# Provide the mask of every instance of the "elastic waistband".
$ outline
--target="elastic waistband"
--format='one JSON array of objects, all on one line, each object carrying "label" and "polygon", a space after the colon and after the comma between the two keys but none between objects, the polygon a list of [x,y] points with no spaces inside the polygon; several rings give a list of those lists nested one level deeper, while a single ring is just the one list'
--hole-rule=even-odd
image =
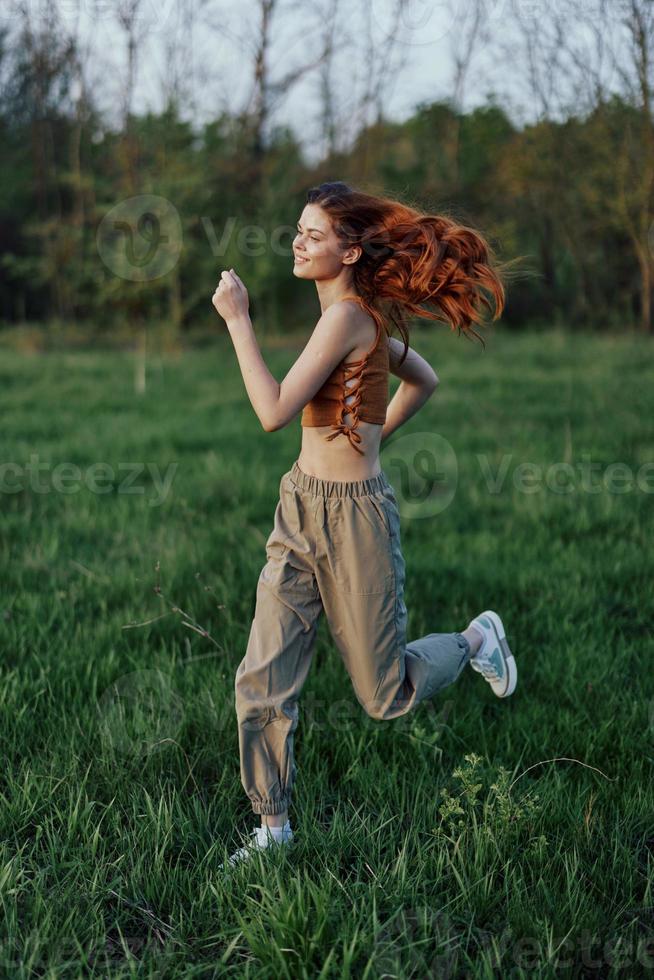
[{"label": "elastic waistband", "polygon": [[300,468],[296,459],[289,473],[290,480],[299,488],[312,494],[329,497],[353,497],[372,494],[390,486],[389,482],[383,471],[374,477],[366,479],[353,481],[336,481],[326,480],[304,473]]}]

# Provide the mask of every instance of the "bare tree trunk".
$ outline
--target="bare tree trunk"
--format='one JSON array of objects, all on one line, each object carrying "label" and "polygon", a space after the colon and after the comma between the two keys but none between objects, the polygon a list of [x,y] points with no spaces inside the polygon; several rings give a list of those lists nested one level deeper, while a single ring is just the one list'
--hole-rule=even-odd
[{"label": "bare tree trunk", "polygon": [[[206,5],[207,0],[178,0],[175,19],[171,17],[165,40],[165,67],[161,82],[165,100],[165,109],[175,106],[176,112],[186,108],[191,118],[195,117],[196,109],[193,47],[198,16],[202,7]],[[158,334],[158,346],[160,352],[179,354],[181,347],[180,336],[184,312],[179,265],[177,262],[169,274],[168,306],[167,315],[161,318]]]},{"label": "bare tree trunk", "polygon": [[455,68],[454,72],[452,101],[454,110],[451,121],[449,144],[452,187],[456,192],[460,187],[460,175],[459,152],[461,119],[467,76],[478,46],[483,46],[488,39],[485,21],[486,17],[485,0],[468,0],[462,11],[459,0],[450,0],[450,5],[455,4],[450,13],[451,22],[456,25],[456,31],[452,33],[451,49],[453,54]]},{"label": "bare tree trunk", "polygon": [[[122,139],[124,166],[123,184],[128,195],[134,195],[138,190],[137,167],[137,149],[132,120],[133,93],[137,71],[137,51],[144,34],[138,31],[138,17],[143,0],[113,0],[115,16],[126,37],[127,69],[122,97],[123,135]],[[147,373],[147,323],[133,308],[127,311],[133,321],[137,322],[138,344],[134,367],[134,389],[137,394],[144,394],[146,390]]]},{"label": "bare tree trunk", "polygon": [[338,11],[340,0],[327,0],[325,7],[319,11],[324,27],[324,60],[321,66],[320,77],[321,125],[323,145],[323,157],[331,158],[337,151],[337,126],[335,100],[332,78],[332,73],[334,58],[334,40],[338,16]]},{"label": "bare tree trunk", "polygon": [[138,394],[145,394],[146,390],[147,341],[147,327],[145,323],[142,323],[139,328],[139,338],[138,355],[135,361],[135,392]]},{"label": "bare tree trunk", "polygon": [[[573,308],[584,317],[593,301],[593,278],[589,270],[583,223],[576,219],[574,192],[570,180],[570,146],[564,131],[553,123],[554,117],[569,118],[571,105],[578,113],[582,94],[591,78],[590,102],[601,93],[600,61],[604,58],[604,47],[598,43],[595,50],[575,47],[579,35],[576,29],[588,16],[596,30],[589,35],[597,40],[600,20],[598,11],[588,12],[588,0],[559,0],[547,10],[547,17],[536,16],[518,0],[511,0],[511,23],[517,31],[517,37],[508,35],[497,42],[503,49],[503,58],[497,60],[498,64],[510,63],[524,77],[526,94],[539,111],[539,118],[544,124],[541,131],[536,123],[534,130],[544,163],[538,166],[543,193],[539,197],[539,211],[548,213],[550,226],[538,228],[541,254],[547,254],[550,238],[558,239],[568,250],[576,270]],[[545,270],[553,279],[555,266],[551,265]],[[606,23],[600,25],[606,35]]]},{"label": "bare tree trunk", "polygon": [[633,244],[638,258],[640,272],[641,326],[642,332],[647,333],[651,332],[652,326],[652,256],[649,247],[643,247],[642,242],[638,241]]},{"label": "bare tree trunk", "polygon": [[627,22],[635,55],[635,67],[639,90],[645,165],[642,176],[643,192],[641,196],[638,218],[639,231],[636,251],[641,272],[641,330],[645,333],[651,333],[654,326],[652,319],[652,281],[654,270],[654,255],[651,248],[650,233],[652,227],[654,200],[654,123],[652,101],[652,85],[651,74],[654,62],[654,9],[651,0],[632,0]]},{"label": "bare tree trunk", "polygon": [[[625,163],[628,174],[619,197],[623,212],[622,216],[633,244],[640,272],[640,294],[641,298],[640,325],[642,332],[649,334],[653,331],[652,312],[652,282],[654,270],[654,256],[650,247],[650,230],[652,226],[654,202],[654,123],[652,101],[652,70],[654,63],[654,6],[650,0],[628,0],[623,18],[630,42],[630,59],[628,66],[616,56],[617,69],[639,111],[641,120],[640,132],[635,134],[635,148],[640,143],[641,154],[633,153],[634,147],[625,146]],[[636,156],[636,167],[632,169],[629,165],[632,156]],[[624,144],[629,142],[632,133],[627,133]]]},{"label": "bare tree trunk", "polygon": [[[87,104],[88,106],[83,66],[80,57],[75,58],[75,78],[77,89],[75,95],[75,123],[70,136],[69,153],[70,169],[72,177],[73,203],[71,226],[76,237],[76,245],[79,249],[83,248],[83,243],[85,223],[85,198],[86,194],[82,172],[81,155],[81,143]],[[70,301],[70,318],[76,320],[77,308],[74,295]]]},{"label": "bare tree trunk", "polygon": [[[652,73],[654,65],[654,3],[650,0],[625,0],[617,5],[609,0],[599,0],[589,8],[587,0],[567,0],[567,9],[579,23],[598,33],[597,24],[601,26],[614,72],[621,82],[630,104],[636,107],[640,116],[640,126],[635,133],[627,126],[615,160],[617,193],[607,197],[606,207],[612,211],[616,222],[630,238],[640,273],[640,328],[645,333],[651,333],[654,328],[652,317],[652,294],[654,275],[654,255],[650,246],[650,234],[654,217],[654,109],[652,103]],[[619,23],[627,30],[628,50],[618,47],[621,36]],[[604,94],[600,78],[595,74],[595,86],[600,104]],[[579,65],[581,71],[586,65]]]},{"label": "bare tree trunk", "polygon": [[[85,206],[86,192],[82,173],[81,154],[82,133],[91,101],[86,80],[86,63],[92,56],[90,44],[85,45],[79,27],[79,10],[78,18],[74,28],[70,33],[69,38],[72,54],[71,72],[72,78],[71,97],[74,108],[74,124],[71,131],[68,152],[70,171],[72,178],[73,201],[71,221],[71,226],[78,235],[81,246],[85,222]],[[74,298],[71,302],[71,315],[74,320],[76,313]]]},{"label": "bare tree trunk", "polygon": [[[270,63],[270,51],[273,34],[273,17],[278,6],[278,0],[258,0],[259,26],[254,52],[252,93],[249,100],[249,108],[252,127],[252,157],[254,164],[254,181],[257,188],[262,192],[263,168],[263,160],[267,146],[266,128],[276,104],[287,95],[300,79],[323,64],[326,56],[326,44],[322,50],[317,51],[303,64],[289,70],[278,80],[273,81]],[[307,10],[304,4],[298,2],[286,12],[292,15],[296,10],[299,18]],[[311,42],[311,30],[304,24],[299,31],[299,35],[307,42]]]},{"label": "bare tree trunk", "polygon": [[53,83],[64,71],[71,57],[71,47],[63,42],[57,8],[45,3],[30,4],[24,0],[16,5],[15,12],[20,19],[21,28],[19,40],[29,54],[32,105],[31,134],[35,176],[35,193],[40,223],[52,222],[54,232],[44,228],[43,249],[51,260],[50,300],[60,318],[66,314],[65,291],[58,259],[58,235],[62,225],[62,203],[57,176],[55,142],[49,114],[48,102]]},{"label": "bare tree trunk", "polygon": [[[363,158],[362,163],[363,177],[367,178],[372,165],[372,153],[375,149],[371,144],[367,129],[372,124],[378,125],[384,119],[384,110],[389,98],[393,83],[397,81],[410,56],[411,45],[402,42],[400,26],[407,0],[394,0],[390,12],[390,26],[381,42],[376,41],[374,26],[379,7],[366,0],[362,0],[362,8],[366,25],[365,34],[364,69],[366,82],[359,108],[359,125],[364,131]],[[393,64],[393,56],[397,56],[397,63]],[[370,109],[374,111],[370,120]]]},{"label": "bare tree trunk", "polygon": [[179,272],[179,265],[177,262],[170,273],[169,316],[162,340],[162,348],[164,353],[178,353],[180,348],[180,334],[183,315],[183,309],[181,289],[181,282]]},{"label": "bare tree trunk", "polygon": [[254,62],[254,93],[253,134],[252,152],[258,178],[261,174],[260,169],[265,147],[265,129],[269,114],[269,82],[268,55],[270,40],[272,15],[274,11],[276,0],[259,0],[259,9],[260,23],[258,41]]}]

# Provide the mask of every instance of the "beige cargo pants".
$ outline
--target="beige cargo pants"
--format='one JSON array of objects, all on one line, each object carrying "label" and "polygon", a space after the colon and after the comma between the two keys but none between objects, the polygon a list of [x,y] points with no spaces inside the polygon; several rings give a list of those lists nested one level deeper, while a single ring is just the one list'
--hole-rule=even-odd
[{"label": "beige cargo pants", "polygon": [[257,583],[255,612],[245,653],[235,677],[235,704],[238,724],[241,780],[255,814],[276,814],[288,808],[296,775],[292,737],[298,725],[298,699],[310,669],[318,621],[323,609],[334,641],[350,677],[358,701],[369,716],[379,720],[396,719],[456,680],[471,656],[470,644],[461,633],[432,633],[406,644],[407,611],[404,601],[405,565],[401,551],[400,517],[394,492],[383,471],[375,477],[357,481],[327,481],[305,474],[296,463],[282,476],[273,528],[266,543],[267,560]]}]

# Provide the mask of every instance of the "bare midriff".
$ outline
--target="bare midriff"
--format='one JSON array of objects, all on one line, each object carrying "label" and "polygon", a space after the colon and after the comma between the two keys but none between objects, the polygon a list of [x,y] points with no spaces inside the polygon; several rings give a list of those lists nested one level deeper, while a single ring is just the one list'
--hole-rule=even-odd
[{"label": "bare midriff", "polygon": [[[358,447],[365,452],[365,457],[360,457],[354,453],[348,439],[342,436],[327,443],[326,438],[333,430],[330,426],[302,427],[302,441],[298,464],[303,472],[325,480],[348,481],[367,479],[380,474],[379,450],[383,425],[359,420],[357,430],[361,437]],[[344,421],[350,426],[353,421],[351,415],[344,415]]]},{"label": "bare midriff", "polygon": [[[354,452],[350,440],[343,434],[329,440],[328,436],[333,435],[334,429],[331,425],[301,427],[302,436],[301,451],[298,457],[298,464],[303,472],[321,479],[336,481],[352,481],[366,479],[376,476],[381,472],[379,454],[383,425],[358,419],[356,429],[359,439],[357,445],[364,455]],[[367,354],[375,336],[375,325],[370,316],[362,310],[360,322],[363,341],[347,355],[347,363],[357,362]],[[351,414],[345,413],[342,420],[349,428],[354,426],[355,420]],[[346,387],[356,390],[358,384],[353,380],[346,382]],[[346,405],[356,400],[354,394],[345,398]],[[387,342],[383,336],[380,341]]]}]

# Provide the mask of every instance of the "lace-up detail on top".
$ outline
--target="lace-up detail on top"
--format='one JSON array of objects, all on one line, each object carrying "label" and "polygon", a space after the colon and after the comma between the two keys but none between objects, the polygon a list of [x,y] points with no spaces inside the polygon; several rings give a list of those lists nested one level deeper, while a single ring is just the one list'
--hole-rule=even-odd
[{"label": "lace-up detail on top", "polygon": [[[382,326],[378,321],[375,342],[363,358],[353,361],[342,361],[334,370],[304,409],[301,418],[301,426],[308,427],[330,425],[335,431],[325,437],[328,442],[342,434],[346,436],[357,453],[366,455],[356,444],[361,442],[361,434],[356,430],[360,420],[381,424],[385,423],[388,397],[389,352],[387,338],[381,344]],[[351,415],[353,420],[352,426],[345,422],[345,415]]]}]

